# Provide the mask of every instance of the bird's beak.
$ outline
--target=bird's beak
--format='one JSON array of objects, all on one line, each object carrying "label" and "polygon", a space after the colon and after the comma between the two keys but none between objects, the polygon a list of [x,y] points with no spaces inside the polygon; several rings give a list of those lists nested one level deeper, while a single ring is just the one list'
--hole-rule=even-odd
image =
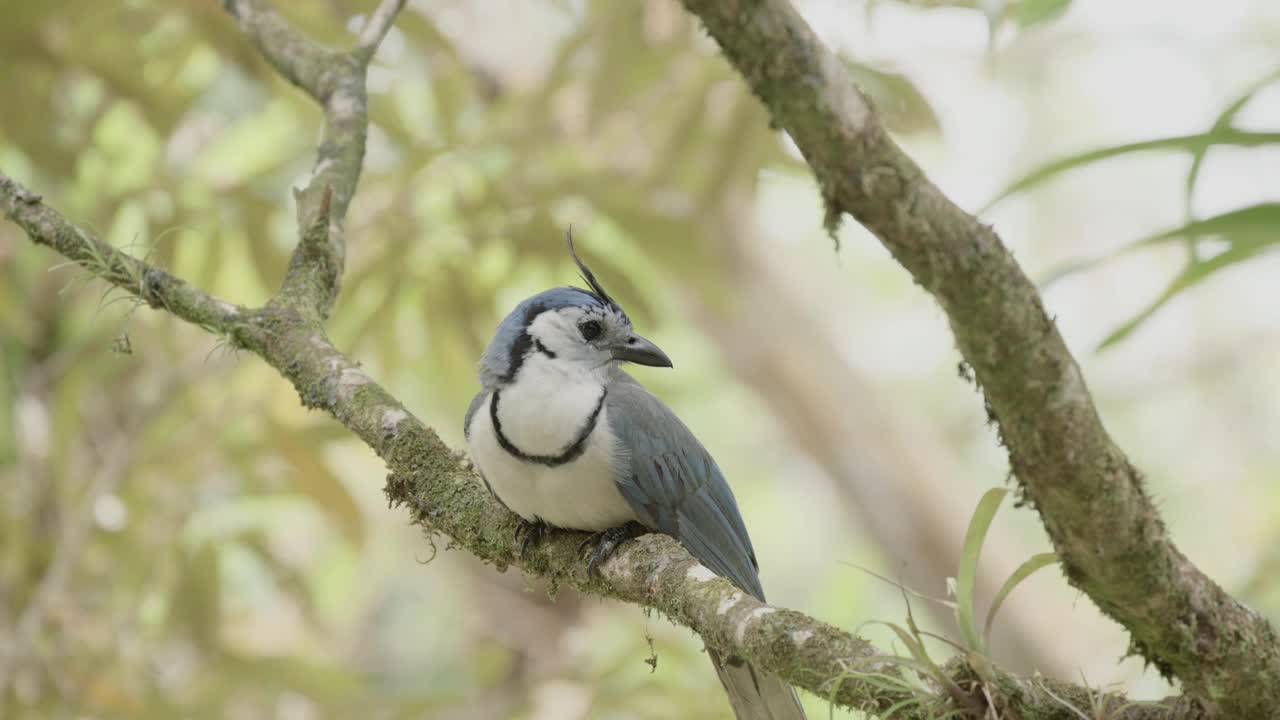
[{"label": "bird's beak", "polygon": [[640,336],[633,334],[623,341],[612,346],[611,351],[612,357],[617,360],[632,362],[641,365],[659,367],[673,367],[671,360],[660,348],[650,341]]}]

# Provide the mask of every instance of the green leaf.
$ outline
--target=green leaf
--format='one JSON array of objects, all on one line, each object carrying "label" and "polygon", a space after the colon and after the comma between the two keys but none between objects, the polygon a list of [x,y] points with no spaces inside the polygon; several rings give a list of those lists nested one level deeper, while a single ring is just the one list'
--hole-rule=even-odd
[{"label": "green leaf", "polygon": [[980,639],[976,626],[974,608],[977,568],[982,547],[993,518],[1008,490],[1003,488],[992,488],[983,495],[971,519],[965,536],[956,583],[956,619],[967,645],[971,648],[977,650],[981,648]]},{"label": "green leaf", "polygon": [[1205,238],[1219,237],[1235,245],[1246,245],[1253,249],[1251,255],[1280,239],[1280,234],[1277,230],[1280,222],[1280,203],[1264,203],[1228,212],[1201,220],[1193,220],[1177,228],[1152,235],[1125,245],[1109,253],[1096,257],[1066,263],[1050,271],[1038,282],[1041,287],[1046,287],[1067,276],[1092,269],[1109,261],[1134,251],[1169,243],[1174,240],[1185,238],[1195,243]]},{"label": "green leaf", "polygon": [[[1103,256],[1070,263],[1051,271],[1039,284],[1045,287],[1069,275],[1088,270],[1122,255],[1184,239],[1190,244],[1193,250],[1185,267],[1153,302],[1107,336],[1097,349],[1106,349],[1127,337],[1141,324],[1181,291],[1199,283],[1215,272],[1272,249],[1280,242],[1280,203],[1262,203],[1199,220],[1191,221],[1171,230],[1163,231],[1128,244]],[[1226,250],[1205,260],[1202,245],[1208,239],[1217,239],[1230,244]]]},{"label": "green leaf", "polygon": [[[928,675],[941,686],[947,689],[948,693],[955,697],[963,695],[962,691],[952,678],[940,668],[929,654],[912,621],[910,630],[892,622],[872,621],[876,624],[881,624],[893,631],[904,644],[910,653],[916,669]],[[903,658],[895,661],[910,664],[907,659]]]},{"label": "green leaf", "polygon": [[1181,291],[1199,283],[1217,271],[1273,249],[1280,243],[1280,203],[1264,203],[1224,213],[1210,218],[1188,223],[1180,227],[1154,235],[1131,244],[1119,252],[1157,245],[1181,238],[1188,238],[1196,244],[1207,238],[1218,238],[1231,244],[1228,249],[1206,260],[1199,259],[1202,252],[1193,253],[1186,266],[1154,301],[1135,316],[1108,335],[1099,346],[1099,350],[1105,349],[1125,338]]},{"label": "green leaf", "polygon": [[1016,586],[1036,571],[1044,567],[1057,562],[1057,557],[1055,553],[1049,552],[1034,555],[1023,563],[1007,578],[994,599],[986,617],[982,641],[982,645],[984,652],[990,647],[990,636],[995,617],[1003,602]]},{"label": "green leaf", "polygon": [[940,133],[940,123],[932,107],[910,78],[903,74],[875,68],[843,58],[843,62],[857,84],[871,99],[880,115],[891,131],[902,133]]},{"label": "green leaf", "polygon": [[1018,7],[1016,18],[1017,23],[1024,29],[1052,19],[1063,13],[1071,5],[1071,0],[1024,0]]},{"label": "green leaf", "polygon": [[[1273,70],[1256,83],[1223,110],[1215,121],[1210,132],[1220,132],[1230,130],[1236,116],[1251,99],[1262,89],[1280,79],[1280,70]],[[1193,161],[1185,183],[1185,200],[1188,216],[1190,216],[1192,196],[1201,171],[1203,162],[1210,146],[1205,146],[1193,151]]]},{"label": "green leaf", "polygon": [[946,683],[949,678],[941,670],[930,656],[922,641],[905,628],[895,623],[885,622],[883,624],[894,632],[905,645],[914,660],[926,669],[930,675],[940,683]]},{"label": "green leaf", "polygon": [[1267,202],[1238,209],[1200,220],[1191,221],[1177,228],[1161,232],[1133,243],[1134,247],[1149,247],[1180,238],[1202,239],[1219,236],[1235,245],[1267,245],[1280,240],[1280,202]]},{"label": "green leaf", "polygon": [[1182,271],[1158,298],[1131,319],[1120,326],[1105,338],[1098,346],[1099,351],[1109,348],[1127,337],[1143,323],[1181,291],[1199,283],[1211,274],[1227,266],[1240,262],[1258,254],[1259,250],[1246,251],[1234,248],[1208,261],[1191,263]]},{"label": "green leaf", "polygon": [[1054,160],[1035,169],[1014,181],[988,203],[980,212],[985,212],[1001,201],[1014,194],[1025,191],[1066,171],[1111,158],[1134,153],[1157,151],[1176,151],[1193,153],[1217,145],[1228,145],[1242,147],[1252,147],[1269,144],[1280,144],[1280,133],[1266,133],[1224,128],[1197,134],[1162,138],[1102,148]]}]

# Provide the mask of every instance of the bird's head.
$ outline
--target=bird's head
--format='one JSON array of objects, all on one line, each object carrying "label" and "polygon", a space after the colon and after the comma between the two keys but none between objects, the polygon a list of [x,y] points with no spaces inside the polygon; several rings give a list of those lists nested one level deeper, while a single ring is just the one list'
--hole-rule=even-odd
[{"label": "bird's head", "polygon": [[570,253],[590,288],[560,287],[543,291],[519,303],[501,323],[481,359],[480,380],[486,388],[500,387],[514,382],[521,369],[532,359],[567,373],[598,373],[614,363],[625,361],[649,366],[672,367],[672,363],[665,353],[650,341],[636,334],[627,315],[604,289],[577,255],[570,234],[568,240]]}]

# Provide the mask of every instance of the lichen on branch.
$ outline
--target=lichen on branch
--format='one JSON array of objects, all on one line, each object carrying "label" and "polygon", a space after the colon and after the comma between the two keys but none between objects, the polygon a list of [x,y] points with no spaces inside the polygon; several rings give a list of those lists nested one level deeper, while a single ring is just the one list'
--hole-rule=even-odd
[{"label": "lichen on branch", "polygon": [[1037,509],[1070,581],[1133,635],[1132,647],[1166,675],[1177,678],[1193,698],[1226,717],[1267,717],[1280,705],[1280,643],[1273,625],[1229,596],[1176,548],[1146,490],[1143,477],[1106,433],[1078,366],[1034,287],[992,228],[955,206],[895,144],[848,73],[787,0],[684,0],[782,129],[788,132],[813,170],[825,202],[829,230],[847,213],[872,232],[946,312],[958,345],[990,407],[1022,496]]},{"label": "lichen on branch", "polygon": [[[277,296],[260,309],[233,305],[116,249],[67,221],[38,196],[0,173],[0,212],[25,230],[34,243],[45,245],[153,307],[193,323],[262,358],[295,386],[304,405],[328,412],[372,448],[387,464],[386,496],[407,509],[413,522],[500,569],[514,566],[557,585],[654,609],[698,633],[711,648],[745,659],[839,705],[921,720],[955,709],[953,696],[906,683],[884,682],[917,671],[854,635],[795,611],[760,603],[711,573],[670,537],[649,535],[624,545],[591,577],[578,553],[581,533],[557,532],[523,557],[513,536],[518,519],[483,491],[468,463],[327,339],[322,322],[337,293],[345,249],[341,226],[361,172],[367,123],[366,67],[404,1],[384,0],[372,14],[354,49],[345,52],[319,46],[297,31],[264,0],[223,0],[223,5],[275,69],[315,99],[325,111],[325,129],[309,185],[298,193],[299,243]],[[767,103],[778,102],[774,117],[792,132],[818,175],[833,212],[849,211],[878,233],[912,271],[927,270],[921,282],[941,296],[947,309],[968,308],[998,316],[1001,284],[971,286],[949,275],[957,265],[979,273],[988,261],[999,279],[1016,284],[1021,276],[988,229],[976,232],[885,136],[868,104],[851,84],[840,85],[841,73],[786,2],[749,3],[755,27],[725,47],[731,58],[744,57],[743,73]],[[947,684],[967,694],[964,705],[992,703],[1002,717],[1073,718],[1099,695],[1081,687],[1035,678],[1017,678],[985,665],[980,675],[963,657],[946,666]],[[1170,720],[1202,717],[1194,701],[1175,699],[1130,708],[1126,720]],[[690,2],[717,35],[736,32],[732,19],[715,14],[740,5]],[[1018,352],[1070,359],[1053,339],[1041,349],[1036,337]],[[1013,308],[1024,321],[1043,314],[1033,290],[1026,307]],[[1089,401],[1081,382],[1067,386],[1067,402]],[[729,52],[733,42],[761,42],[755,57],[741,49]],[[994,369],[969,358],[982,379]],[[922,233],[915,245],[904,233],[910,227]],[[1037,458],[1033,433],[1024,451]],[[807,82],[788,91],[784,86],[799,77]],[[968,358],[972,340],[960,340]],[[973,333],[957,322],[957,335]]]}]

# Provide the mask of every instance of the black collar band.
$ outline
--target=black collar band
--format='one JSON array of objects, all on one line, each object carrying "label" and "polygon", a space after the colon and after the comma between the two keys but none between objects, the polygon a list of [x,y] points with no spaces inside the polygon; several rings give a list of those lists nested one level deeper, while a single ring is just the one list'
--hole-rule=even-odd
[{"label": "black collar band", "polygon": [[568,463],[580,457],[585,451],[588,438],[594,430],[607,397],[607,388],[603,388],[594,409],[572,444],[557,455],[536,455],[526,453],[513,444],[504,434],[499,417],[499,391],[495,390],[489,404],[490,415],[495,434],[500,446],[511,455],[525,462],[554,467]]}]

